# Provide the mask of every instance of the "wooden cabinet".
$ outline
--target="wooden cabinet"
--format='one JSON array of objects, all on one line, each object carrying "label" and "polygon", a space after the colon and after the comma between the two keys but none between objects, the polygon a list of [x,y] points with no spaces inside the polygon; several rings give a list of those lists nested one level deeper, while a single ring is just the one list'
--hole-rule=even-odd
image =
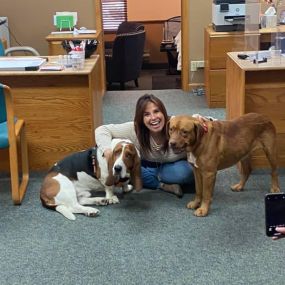
[{"label": "wooden cabinet", "polygon": [[211,26],[205,27],[204,36],[204,51],[205,67],[204,72],[207,103],[210,108],[221,107],[226,107],[226,56],[227,52],[234,51],[238,51],[253,50],[253,43],[259,42],[259,33],[247,35],[243,32],[215,32]]},{"label": "wooden cabinet", "polygon": [[62,41],[67,40],[91,40],[95,39],[99,42],[96,52],[93,54],[99,56],[98,60],[99,68],[96,75],[99,79],[99,85],[100,83],[99,89],[102,97],[106,91],[105,67],[105,55],[103,31],[102,14],[102,5],[101,0],[94,0],[94,6],[95,10],[94,17],[95,15],[96,34],[80,34],[76,35],[70,34],[51,34],[46,37],[46,41],[48,42],[48,48],[49,56],[60,55],[66,54],[66,52],[62,46]]},{"label": "wooden cabinet", "polygon": [[[100,66],[99,61],[99,55],[86,60],[83,70],[74,71],[71,68],[63,71],[0,71],[1,83],[12,87],[13,97],[15,112],[15,116],[24,119],[26,123],[26,136],[28,144],[29,162],[30,170],[47,170],[57,161],[61,159],[68,154],[91,147],[95,145],[95,139],[94,134],[95,128],[102,124],[102,99],[98,74]],[[7,152],[0,152],[0,170],[9,170]],[[49,61],[55,61],[56,58],[49,57]]]},{"label": "wooden cabinet", "polygon": [[[285,59],[278,57],[273,57],[269,59],[267,63],[257,65],[247,60],[239,60],[235,52],[227,54],[227,70],[226,87],[227,105],[226,107],[227,119],[233,119],[243,114],[253,112],[263,114],[270,118],[276,128],[277,134],[277,141],[278,163],[279,167],[285,167],[285,111]],[[268,161],[262,151],[258,150],[251,156],[253,168],[262,168],[269,167]]]}]

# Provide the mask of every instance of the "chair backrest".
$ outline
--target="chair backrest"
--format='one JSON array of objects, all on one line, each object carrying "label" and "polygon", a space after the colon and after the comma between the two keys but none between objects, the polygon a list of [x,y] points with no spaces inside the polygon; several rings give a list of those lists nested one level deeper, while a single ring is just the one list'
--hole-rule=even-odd
[{"label": "chair backrest", "polygon": [[141,70],[143,59],[144,48],[145,40],[145,32],[143,29],[142,31],[124,34],[117,35],[115,39],[113,47],[112,60],[112,68],[115,69],[111,71],[113,75],[112,76],[114,80],[126,82],[138,78]]},{"label": "chair backrest", "polygon": [[16,52],[24,53],[28,53],[28,55],[36,56],[40,56],[39,52],[33,48],[28,46],[22,46],[12,47],[5,49],[4,46],[3,42],[0,37],[0,56],[7,56],[11,55]]},{"label": "chair backrest", "polygon": [[3,85],[0,82],[0,123],[5,122],[7,119],[6,107],[5,100]]},{"label": "chair backrest", "polygon": [[169,19],[165,21],[164,26],[164,33],[163,31],[164,39],[162,40],[169,41],[173,41],[174,39],[181,29],[181,16],[178,16],[170,18]]},{"label": "chair backrest", "polygon": [[140,23],[136,22],[123,21],[119,26],[116,33],[117,35],[127,33],[142,31],[144,30],[144,25]]}]

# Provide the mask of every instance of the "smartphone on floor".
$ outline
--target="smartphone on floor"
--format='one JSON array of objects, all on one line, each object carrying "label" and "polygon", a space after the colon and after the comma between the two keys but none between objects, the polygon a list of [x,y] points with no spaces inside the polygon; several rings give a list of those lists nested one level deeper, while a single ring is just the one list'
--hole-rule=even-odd
[{"label": "smartphone on floor", "polygon": [[285,228],[285,193],[270,193],[265,195],[265,217],[266,231],[266,235],[271,237],[274,236],[284,236],[283,234],[276,232],[275,228],[278,226],[284,226]]}]

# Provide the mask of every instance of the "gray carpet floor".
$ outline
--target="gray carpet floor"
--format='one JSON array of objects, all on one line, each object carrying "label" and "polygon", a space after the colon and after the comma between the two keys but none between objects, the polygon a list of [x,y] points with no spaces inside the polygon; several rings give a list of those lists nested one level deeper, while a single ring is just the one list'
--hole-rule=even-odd
[{"label": "gray carpet floor", "polygon": [[[93,218],[77,215],[76,221],[69,221],[56,212],[48,210],[42,207],[39,200],[39,191],[44,173],[32,173],[27,194],[21,206],[12,206],[8,178],[4,175],[0,175],[0,284],[19,284],[23,285],[54,284],[69,285],[88,284],[140,285],[185,284],[284,284],[284,276],[285,240],[273,241],[265,235],[264,216],[264,196],[268,192],[270,183],[268,171],[264,170],[256,171],[250,178],[245,190],[240,193],[232,193],[229,186],[239,180],[236,167],[219,172],[217,179],[212,207],[209,216],[197,219],[186,207],[187,202],[192,198],[194,194],[186,194],[181,200],[165,192],[144,189],[138,193],[130,193],[121,198],[120,204],[100,207],[100,217]],[[204,96],[197,96],[179,90],[153,91],[159,97],[165,102],[170,114],[195,113],[210,115],[220,119],[224,119],[225,109],[207,109]],[[149,91],[110,91],[104,98],[104,123],[124,122],[133,118],[135,102],[139,96]],[[285,181],[284,172],[281,168],[280,173],[281,189],[284,189]]]}]

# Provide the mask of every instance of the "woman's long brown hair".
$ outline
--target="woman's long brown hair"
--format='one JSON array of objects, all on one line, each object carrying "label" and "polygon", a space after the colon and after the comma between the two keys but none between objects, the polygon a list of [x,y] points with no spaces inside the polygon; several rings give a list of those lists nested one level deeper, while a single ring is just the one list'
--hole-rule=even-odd
[{"label": "woman's long brown hair", "polygon": [[168,148],[168,136],[166,128],[167,123],[169,119],[166,109],[162,101],[158,98],[152,94],[145,94],[138,99],[136,106],[136,108],[134,120],[135,131],[141,148],[143,152],[151,152],[152,150],[150,144],[150,133],[149,129],[145,126],[144,121],[144,114],[146,107],[149,102],[151,102],[157,106],[162,113],[165,119],[165,124],[162,130],[162,131],[165,136],[165,140],[163,144],[163,148],[162,149],[166,152]]}]

